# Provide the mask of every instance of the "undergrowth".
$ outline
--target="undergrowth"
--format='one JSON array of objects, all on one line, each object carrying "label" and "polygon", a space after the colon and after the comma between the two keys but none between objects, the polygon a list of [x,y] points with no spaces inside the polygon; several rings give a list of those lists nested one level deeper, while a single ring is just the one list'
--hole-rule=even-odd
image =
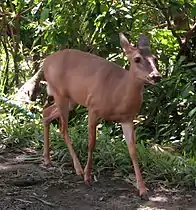
[{"label": "undergrowth", "polygon": [[[143,175],[145,179],[148,183],[157,182],[163,182],[169,186],[176,185],[180,186],[193,187],[195,186],[196,174],[196,162],[194,159],[186,158],[178,154],[173,154],[165,150],[161,149],[161,146],[157,145],[156,146],[152,145],[145,146],[140,139],[136,139],[138,140],[137,147],[139,155],[140,163]],[[111,137],[110,132],[110,128],[103,126],[101,130],[97,131],[97,137],[96,146],[95,150],[93,154],[93,169],[96,174],[104,173],[106,171],[111,171],[120,173],[122,176],[127,177],[130,172],[133,173],[133,167],[130,158],[125,140],[123,138],[119,138]],[[76,125],[69,129],[71,139],[72,139],[74,148],[75,148],[83,166],[86,164],[87,158],[87,126]],[[65,161],[70,160],[70,156],[66,147],[59,133],[55,133],[55,127],[52,133],[52,139],[57,139],[52,142],[53,147],[56,152],[55,155],[58,160],[63,164]]]},{"label": "undergrowth", "polygon": [[[154,149],[160,146],[144,145],[144,144],[142,139],[137,139],[137,145],[142,172],[145,179],[148,183],[155,182],[163,182],[169,185],[176,185],[190,187],[194,186],[196,178],[196,161],[193,159],[188,159],[178,154],[173,154],[167,151],[161,149]],[[103,124],[99,124],[97,131],[97,141],[95,150],[93,156],[93,169],[94,173],[99,175],[107,172],[108,170],[114,173],[119,172],[123,177],[127,177],[129,173],[133,173],[133,167],[131,163],[126,143],[122,136],[111,136],[111,130],[110,126],[106,126]],[[10,147],[30,146],[39,149],[43,147],[43,126],[40,118],[35,119],[31,119],[18,114],[15,117],[11,116],[7,113],[8,116],[1,119],[0,126],[0,144]],[[69,133],[73,143],[73,145],[78,155],[83,166],[86,164],[87,158],[87,150],[88,146],[87,139],[87,118],[84,117],[83,123],[76,123],[69,126]],[[55,126],[51,126],[51,143],[54,153],[53,158],[60,162],[61,164],[66,163],[71,163],[71,158],[62,137]],[[136,132],[141,129],[139,125],[136,128]]]},{"label": "undergrowth", "polygon": [[[148,140],[140,133],[144,130],[139,123],[136,127],[137,145],[139,156],[139,160],[143,175],[148,183],[155,182],[163,182],[169,185],[176,185],[190,187],[195,186],[196,174],[196,160],[193,158],[185,158],[183,155],[176,151],[170,152],[162,149],[161,145],[152,144],[152,140],[147,144]],[[97,136],[96,147],[93,156],[93,170],[97,175],[102,174],[108,171],[115,173],[120,173],[122,177],[127,177],[129,173],[133,173],[133,168],[128,151],[127,146],[122,134],[120,126],[117,123],[112,125],[101,121],[97,128]],[[25,146],[29,147],[33,147],[39,150],[43,148],[43,126],[41,118],[41,115],[28,116],[9,104],[5,103],[1,103],[0,110],[1,114],[0,118],[0,146],[5,145],[8,147],[21,147]],[[87,129],[87,116],[84,111],[80,110],[80,115],[76,115],[70,122],[69,129],[69,133],[75,149],[83,166],[86,165],[88,144],[87,140],[88,136]],[[51,145],[54,152],[53,157],[62,164],[67,163],[71,163],[71,158],[62,137],[58,131],[57,126],[53,125],[51,127]],[[114,132],[114,127],[117,132]]]}]

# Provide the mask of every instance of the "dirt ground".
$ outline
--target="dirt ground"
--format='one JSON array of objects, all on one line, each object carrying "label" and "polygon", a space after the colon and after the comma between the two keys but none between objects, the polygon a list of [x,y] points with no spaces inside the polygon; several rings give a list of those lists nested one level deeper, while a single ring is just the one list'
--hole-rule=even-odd
[{"label": "dirt ground", "polygon": [[92,187],[89,187],[84,184],[82,180],[75,175],[70,167],[62,167],[58,166],[51,168],[44,168],[41,163],[40,155],[34,154],[30,151],[12,150],[0,150],[0,210],[18,210],[25,209],[44,210],[57,209],[62,210],[66,209],[75,210],[124,210],[128,209],[149,210],[171,210],[175,209],[182,210],[196,209],[196,193],[194,191],[186,191],[182,189],[167,189],[162,186],[150,186],[149,201],[142,201],[137,195],[137,191],[134,186],[126,182],[122,179],[114,179],[111,175],[105,176],[102,175],[94,182]]}]

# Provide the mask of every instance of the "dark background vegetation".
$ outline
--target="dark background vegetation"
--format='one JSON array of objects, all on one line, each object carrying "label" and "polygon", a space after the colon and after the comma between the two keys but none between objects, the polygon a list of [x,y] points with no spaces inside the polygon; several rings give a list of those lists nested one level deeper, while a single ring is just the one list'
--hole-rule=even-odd
[{"label": "dark background vegetation", "polygon": [[[41,116],[42,107],[46,97],[44,84],[38,84],[38,92],[34,102],[26,104],[24,96],[30,86],[22,86],[27,81],[38,71],[45,56],[63,48],[75,48],[94,53],[127,68],[128,64],[124,57],[119,44],[118,32],[124,32],[131,42],[135,44],[139,35],[143,33],[147,34],[151,39],[152,48],[159,61],[159,71],[163,74],[164,78],[161,83],[154,86],[146,86],[144,94],[144,102],[140,113],[135,121],[137,138],[137,146],[139,151],[141,167],[147,181],[161,180],[169,184],[175,184],[191,186],[195,183],[196,175],[196,81],[196,0],[155,0],[151,1],[139,0],[128,1],[122,0],[42,0],[8,0],[0,2],[0,142],[0,146],[15,147],[29,146],[38,149],[42,149],[43,143],[43,128]],[[119,125],[101,121],[97,130],[97,146],[94,155],[94,169],[99,174],[107,169],[125,174],[130,173],[130,162],[128,152]],[[86,162],[87,150],[87,113],[83,107],[79,106],[71,113],[69,131],[75,148],[83,164]],[[57,130],[55,123],[51,129],[52,148],[54,149],[54,157],[63,162],[69,162],[70,158],[61,136]]]}]

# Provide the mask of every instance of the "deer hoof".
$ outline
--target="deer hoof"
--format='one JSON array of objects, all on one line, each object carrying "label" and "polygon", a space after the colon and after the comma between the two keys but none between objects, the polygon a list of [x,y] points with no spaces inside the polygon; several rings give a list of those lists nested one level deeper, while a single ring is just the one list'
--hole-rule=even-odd
[{"label": "deer hoof", "polygon": [[91,176],[86,177],[88,176],[83,176],[85,177],[84,180],[85,184],[88,186],[92,186],[92,181]]},{"label": "deer hoof", "polygon": [[47,169],[51,168],[54,168],[54,165],[50,162],[45,162],[41,165],[45,168],[49,168]]},{"label": "deer hoof", "polygon": [[75,171],[78,176],[83,176],[84,172],[82,167],[81,166],[80,162],[77,160],[75,161],[74,159],[74,167]]},{"label": "deer hoof", "polygon": [[83,170],[82,169],[80,170],[76,170],[76,174],[79,176],[83,176]]},{"label": "deer hoof", "polygon": [[80,164],[74,164],[75,171],[78,176],[83,176],[84,172]]},{"label": "deer hoof", "polygon": [[148,193],[146,192],[142,193],[140,196],[141,200],[148,201],[149,201]]},{"label": "deer hoof", "polygon": [[90,180],[85,180],[85,184],[90,187],[92,186],[92,181]]}]

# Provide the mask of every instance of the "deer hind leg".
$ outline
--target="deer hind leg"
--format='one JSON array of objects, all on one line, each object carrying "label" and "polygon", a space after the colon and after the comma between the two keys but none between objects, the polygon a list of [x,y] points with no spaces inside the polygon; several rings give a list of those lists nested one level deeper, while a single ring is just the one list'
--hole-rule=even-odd
[{"label": "deer hind leg", "polygon": [[91,185],[92,181],[91,177],[92,167],[92,159],[93,151],[95,147],[96,141],[96,130],[97,120],[95,116],[92,112],[89,112],[88,115],[88,158],[87,163],[84,170],[84,180],[87,185]]},{"label": "deer hind leg", "polygon": [[49,137],[50,125],[53,120],[59,118],[60,116],[59,112],[55,104],[48,106],[43,109],[43,116],[44,132],[44,149],[43,153],[44,161],[44,165],[48,166],[51,165],[50,155],[49,148],[50,144]]},{"label": "deer hind leg", "polygon": [[68,134],[68,118],[69,110],[71,110],[71,104],[74,105],[66,98],[62,98],[58,97],[55,99],[56,105],[57,105],[60,116],[61,125],[60,129],[62,134],[63,134],[64,140],[68,148],[70,154],[72,158],[75,170],[77,175],[83,175],[83,170],[81,166],[80,162],[72,146],[72,143]]},{"label": "deer hind leg", "polygon": [[135,138],[134,127],[133,122],[129,123],[123,123],[121,124],[123,132],[124,135],[126,140],[130,156],[131,157],[134,168],[135,173],[137,182],[137,187],[139,190],[139,192],[140,196],[146,200],[148,199],[146,186],[145,185],[144,181],[143,181],[139,167],[137,154],[136,147]]}]

